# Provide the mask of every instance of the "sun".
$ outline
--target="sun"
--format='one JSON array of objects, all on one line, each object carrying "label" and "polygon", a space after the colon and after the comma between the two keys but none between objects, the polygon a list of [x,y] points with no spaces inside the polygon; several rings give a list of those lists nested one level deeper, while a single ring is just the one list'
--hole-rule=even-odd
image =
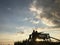
[{"label": "sun", "polygon": [[36,42],[43,41],[42,39],[36,38],[35,42],[36,40]]}]

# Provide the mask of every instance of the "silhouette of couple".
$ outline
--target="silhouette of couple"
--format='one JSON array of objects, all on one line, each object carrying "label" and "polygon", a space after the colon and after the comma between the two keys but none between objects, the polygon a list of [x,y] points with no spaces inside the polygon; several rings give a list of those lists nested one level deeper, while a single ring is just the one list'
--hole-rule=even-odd
[{"label": "silhouette of couple", "polygon": [[38,33],[37,31],[33,30],[32,34],[29,35],[29,41],[31,38],[34,42],[36,38]]}]

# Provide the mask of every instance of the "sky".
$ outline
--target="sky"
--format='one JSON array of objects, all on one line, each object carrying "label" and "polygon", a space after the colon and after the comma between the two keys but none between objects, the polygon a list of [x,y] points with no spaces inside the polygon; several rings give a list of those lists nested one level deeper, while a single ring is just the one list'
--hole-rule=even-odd
[{"label": "sky", "polygon": [[[42,31],[50,33],[52,37],[53,36],[59,38],[60,38],[59,33],[60,35],[60,12],[59,14],[60,10],[60,5],[59,7],[60,1],[58,0],[59,1],[55,0],[49,0],[51,1],[45,0],[46,1],[42,0],[0,0],[0,37],[1,35],[0,40],[10,40],[10,39],[15,41],[19,41],[22,40],[27,39],[29,34],[33,31],[34,28],[38,28],[38,31]],[[55,34],[58,36],[53,35]]]}]

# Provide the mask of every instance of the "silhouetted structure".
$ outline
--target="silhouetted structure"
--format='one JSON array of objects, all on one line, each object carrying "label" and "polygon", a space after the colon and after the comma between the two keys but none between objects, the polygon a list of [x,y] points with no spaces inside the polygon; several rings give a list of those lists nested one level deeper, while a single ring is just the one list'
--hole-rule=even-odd
[{"label": "silhouetted structure", "polygon": [[[48,33],[38,32],[34,30],[33,30],[32,34],[30,34],[28,39],[22,42],[15,42],[14,45],[60,45],[60,44],[60,40],[53,37],[50,37],[50,35]],[[43,39],[43,41],[38,42],[34,41],[37,39],[36,38]],[[59,42],[52,42],[50,38],[54,39],[58,41],[59,41]]]},{"label": "silhouetted structure", "polygon": [[39,34],[37,31],[33,30],[32,34],[29,35],[29,39],[27,40],[34,41],[37,39],[35,38],[43,39],[45,41],[51,41],[50,36],[48,33],[39,32]]}]

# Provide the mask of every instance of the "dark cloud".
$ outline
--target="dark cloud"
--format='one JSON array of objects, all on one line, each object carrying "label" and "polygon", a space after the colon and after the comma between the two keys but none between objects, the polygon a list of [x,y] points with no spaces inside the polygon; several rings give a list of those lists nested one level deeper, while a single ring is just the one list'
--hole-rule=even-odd
[{"label": "dark cloud", "polygon": [[[34,11],[38,14],[35,16],[40,16],[40,18],[43,22],[44,23],[48,25],[49,26],[60,26],[60,0],[34,0],[32,4],[31,5],[30,9],[33,11]],[[37,13],[40,12],[42,13]],[[41,11],[41,9],[42,9],[42,10]]]}]

